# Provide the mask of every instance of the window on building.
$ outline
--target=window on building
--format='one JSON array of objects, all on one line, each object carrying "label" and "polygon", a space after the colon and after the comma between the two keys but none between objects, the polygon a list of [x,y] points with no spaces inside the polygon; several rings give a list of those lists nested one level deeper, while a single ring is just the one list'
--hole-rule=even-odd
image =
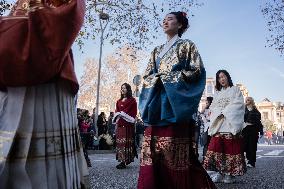
[{"label": "window on building", "polygon": [[213,90],[211,89],[213,89],[211,84],[209,85],[207,85],[207,93],[209,94],[213,94]]},{"label": "window on building", "polygon": [[263,112],[263,119],[268,119],[268,112]]}]

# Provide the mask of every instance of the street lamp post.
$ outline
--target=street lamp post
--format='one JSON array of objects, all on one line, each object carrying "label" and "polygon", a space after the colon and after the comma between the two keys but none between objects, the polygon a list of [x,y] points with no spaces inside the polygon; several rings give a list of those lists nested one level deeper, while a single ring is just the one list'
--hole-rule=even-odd
[{"label": "street lamp post", "polygon": [[134,96],[137,98],[139,97],[139,88],[138,88],[141,83],[142,78],[141,75],[136,75],[133,79],[133,83],[136,87],[134,92]]},{"label": "street lamp post", "polygon": [[[99,104],[100,97],[99,99],[100,89],[101,72],[102,56],[102,50],[104,39],[104,32],[108,24],[109,20],[109,15],[106,13],[101,12],[99,15],[100,26],[101,30],[100,45],[99,65],[98,73],[97,86],[96,103],[95,120],[96,130],[98,131],[97,124],[99,109]],[[104,26],[103,25],[103,21],[105,21],[106,22]],[[96,133],[98,134],[98,132]]]}]

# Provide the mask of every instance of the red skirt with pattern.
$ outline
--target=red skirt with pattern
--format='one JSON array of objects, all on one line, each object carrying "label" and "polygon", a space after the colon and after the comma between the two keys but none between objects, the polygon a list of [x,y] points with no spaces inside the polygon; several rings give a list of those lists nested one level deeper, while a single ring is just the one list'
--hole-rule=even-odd
[{"label": "red skirt with pattern", "polygon": [[134,125],[130,124],[126,124],[122,126],[118,125],[116,132],[116,159],[120,162],[126,162],[124,163],[129,164],[132,162],[134,162],[134,158],[137,157],[137,152],[136,150],[134,136],[135,138],[135,130]]},{"label": "red skirt with pattern", "polygon": [[243,138],[239,135],[233,136],[235,135],[229,134],[220,134],[218,133],[211,138],[203,165],[206,170],[220,172],[218,173],[235,176],[243,175],[246,171],[246,166],[243,148]]},{"label": "red skirt with pattern", "polygon": [[138,189],[211,189],[216,188],[214,184],[198,160],[195,151],[194,134],[194,127],[189,125],[171,125],[164,127],[146,127],[145,134],[141,152],[141,156],[140,169],[138,183]]}]

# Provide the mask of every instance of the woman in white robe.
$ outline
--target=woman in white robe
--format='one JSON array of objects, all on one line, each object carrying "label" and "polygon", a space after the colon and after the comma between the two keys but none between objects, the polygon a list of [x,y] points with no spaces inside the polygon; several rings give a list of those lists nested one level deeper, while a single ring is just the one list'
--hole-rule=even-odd
[{"label": "woman in white robe", "polygon": [[232,183],[235,181],[234,176],[243,175],[246,171],[246,166],[243,151],[243,140],[241,134],[241,132],[244,127],[244,123],[243,119],[245,111],[245,108],[243,96],[239,88],[233,85],[233,83],[229,74],[226,70],[219,70],[216,74],[216,91],[213,102],[210,107],[211,112],[210,121],[210,126],[208,132],[211,138],[204,162],[204,168],[209,171],[214,171],[218,173],[212,175],[212,181],[217,182]]}]

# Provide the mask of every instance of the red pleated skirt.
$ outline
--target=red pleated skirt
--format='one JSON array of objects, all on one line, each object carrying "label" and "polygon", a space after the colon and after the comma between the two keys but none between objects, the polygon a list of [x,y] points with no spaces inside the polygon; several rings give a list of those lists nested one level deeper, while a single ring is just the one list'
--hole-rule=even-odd
[{"label": "red pleated skirt", "polygon": [[135,134],[135,130],[134,125],[130,124],[126,124],[124,125],[118,125],[116,132],[116,159],[120,162],[124,162],[127,164],[131,164],[129,163],[134,162],[134,158],[137,157],[137,151],[136,151],[134,138]]}]

